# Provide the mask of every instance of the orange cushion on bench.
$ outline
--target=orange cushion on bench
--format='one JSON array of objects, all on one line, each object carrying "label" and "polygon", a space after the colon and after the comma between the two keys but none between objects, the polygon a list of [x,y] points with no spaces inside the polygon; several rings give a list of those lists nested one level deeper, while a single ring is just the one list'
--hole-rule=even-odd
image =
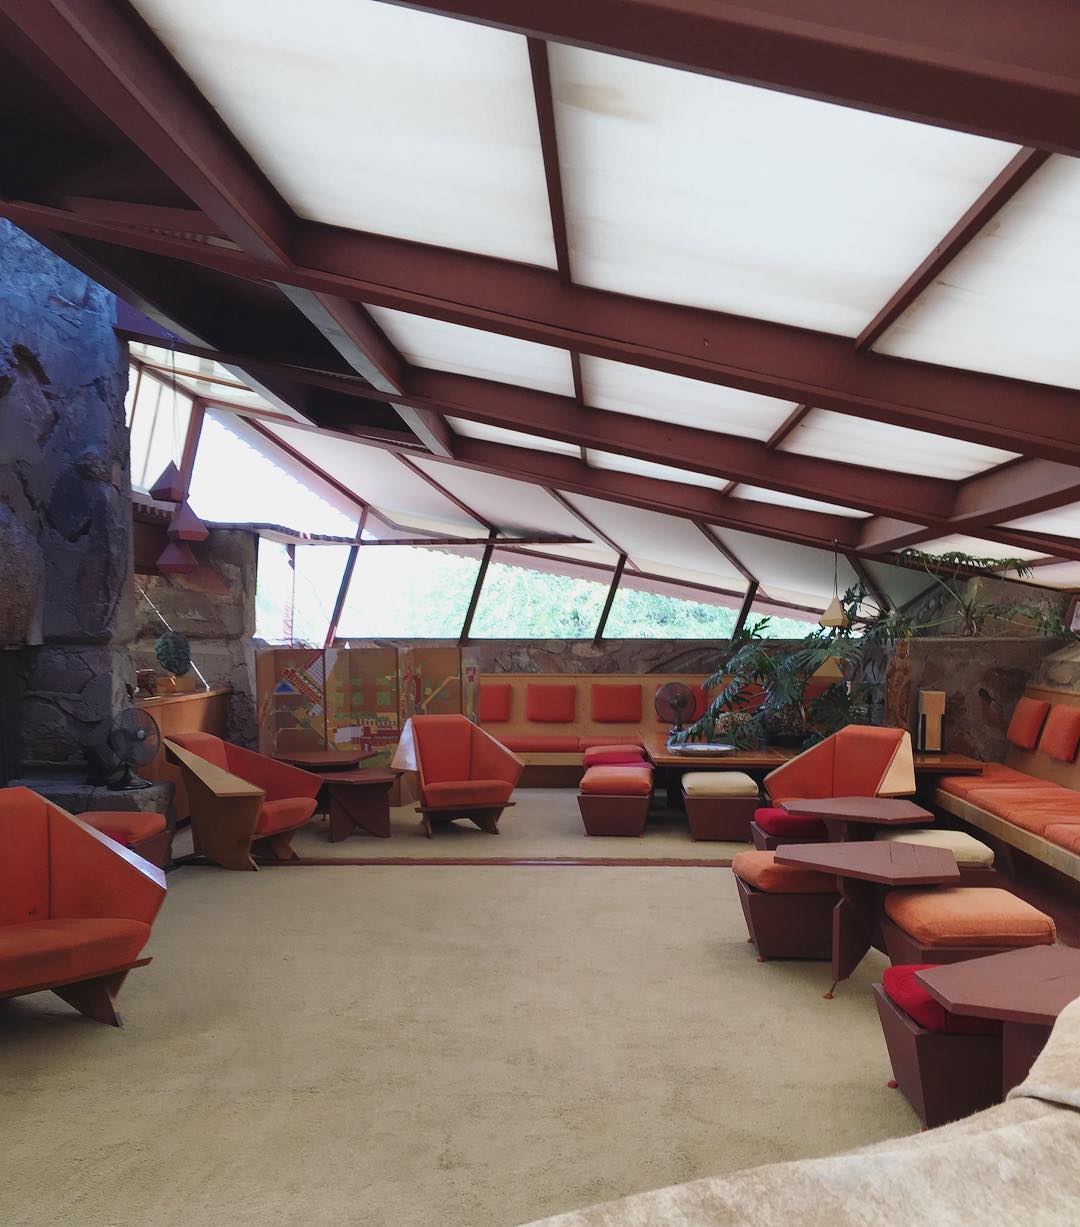
[{"label": "orange cushion on bench", "polygon": [[1061,704],[1053,704],[1047,717],[1038,745],[1038,751],[1058,760],[1070,763],[1075,760],[1080,742],[1080,707],[1072,707]]},{"label": "orange cushion on bench", "polygon": [[651,794],[653,786],[653,772],[650,766],[602,765],[589,768],[582,777],[580,789],[583,794],[592,795],[612,795],[647,796]]},{"label": "orange cushion on bench", "polygon": [[166,829],[167,823],[165,816],[159,813],[136,811],[94,811],[80,814],[76,816],[87,825],[126,846],[153,836]]},{"label": "orange cushion on bench", "polygon": [[150,926],[140,921],[121,919],[95,919],[38,920],[0,927],[0,993],[51,983],[86,979],[127,965],[137,959],[150,936]]},{"label": "orange cushion on bench", "polygon": [[586,768],[598,765],[639,764],[645,764],[645,754],[640,745],[626,744],[616,744],[591,747],[584,752],[583,762]]},{"label": "orange cushion on bench", "polygon": [[511,697],[511,686],[507,684],[482,683],[479,687],[477,716],[480,724],[506,722],[510,719]]},{"label": "orange cushion on bench", "polygon": [[1080,821],[1049,823],[1041,832],[1042,838],[1059,847],[1076,854],[1080,856]]},{"label": "orange cushion on bench", "polygon": [[799,867],[776,864],[774,851],[755,850],[738,852],[732,860],[732,869],[735,875],[752,887],[767,893],[815,894],[836,893],[836,879],[831,875]]},{"label": "orange cushion on bench", "polygon": [[885,914],[920,946],[930,948],[937,946],[968,947],[1022,947],[1053,943],[1057,936],[1053,919],[1006,890],[994,887],[948,887],[931,889],[893,890],[886,894],[884,904]]},{"label": "orange cushion on bench", "polygon": [[821,836],[827,833],[825,824],[818,819],[796,816],[781,808],[775,807],[763,807],[755,810],[754,820],[768,835],[801,836]]},{"label": "orange cushion on bench", "polygon": [[626,684],[606,684],[594,683],[591,687],[591,719],[601,723],[607,722],[640,723],[642,716],[642,689],[640,683]]},{"label": "orange cushion on bench", "polygon": [[1039,787],[1020,789],[991,789],[970,793],[968,802],[1022,829],[1038,835],[1048,826],[1056,822],[1069,822],[1080,819],[1080,794],[1052,784],[1045,784]]},{"label": "orange cushion on bench", "polygon": [[984,771],[980,774],[945,776],[938,781],[938,787],[953,796],[966,800],[972,791],[992,787],[1009,787],[1039,785],[1044,782],[1003,763],[986,763]]},{"label": "orange cushion on bench", "polygon": [[576,696],[576,686],[572,684],[555,684],[551,685],[529,684],[526,690],[526,718],[531,721],[550,723],[569,723],[575,719]]},{"label": "orange cushion on bench", "polygon": [[938,964],[901,964],[885,969],[882,979],[882,987],[886,995],[921,1027],[932,1032],[952,1034],[998,1034],[1002,1028],[1000,1022],[955,1014],[946,1010],[914,976],[917,971],[934,969]]},{"label": "orange cushion on bench", "polygon": [[1049,709],[1049,702],[1021,696],[1015,707],[1006,734],[1009,742],[1025,750],[1035,749]]},{"label": "orange cushion on bench", "polygon": [[576,753],[579,749],[578,737],[571,735],[532,735],[527,734],[502,736],[499,739],[502,745],[513,752],[543,752]]},{"label": "orange cushion on bench", "polygon": [[505,805],[513,791],[513,786],[509,781],[477,779],[473,780],[441,782],[427,785],[423,791],[423,802],[428,807],[481,806],[492,806]]}]

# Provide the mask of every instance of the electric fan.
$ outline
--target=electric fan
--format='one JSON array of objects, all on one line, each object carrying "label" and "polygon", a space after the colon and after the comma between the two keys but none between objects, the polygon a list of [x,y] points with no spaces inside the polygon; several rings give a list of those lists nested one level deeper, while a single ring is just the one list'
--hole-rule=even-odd
[{"label": "electric fan", "polygon": [[683,682],[668,682],[657,688],[654,702],[655,710],[660,719],[674,722],[674,726],[670,731],[674,733],[683,732],[683,719],[692,719],[696,712],[696,697],[692,689]]},{"label": "electric fan", "polygon": [[118,713],[108,734],[107,743],[116,760],[108,779],[109,788],[116,791],[150,787],[150,783],[134,775],[133,768],[144,766],[152,761],[160,749],[161,737],[159,727],[151,715],[143,709],[130,707]]}]

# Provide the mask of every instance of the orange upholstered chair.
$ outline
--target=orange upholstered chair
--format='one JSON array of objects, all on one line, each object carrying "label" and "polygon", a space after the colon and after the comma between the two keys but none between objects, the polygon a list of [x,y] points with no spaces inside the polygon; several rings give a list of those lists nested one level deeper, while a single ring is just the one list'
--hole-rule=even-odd
[{"label": "orange upholstered chair", "polygon": [[120,1026],[115,997],[130,970],[151,961],[139,958],[166,893],[164,874],[159,869],[27,788],[0,789],[0,990],[0,999],[50,990],[91,1019]]},{"label": "orange upholstered chair", "polygon": [[292,859],[291,834],[309,821],[315,811],[317,795],[323,781],[319,777],[205,733],[176,734],[165,741],[167,758],[181,768],[189,798],[196,851],[230,869],[256,869],[251,851],[280,860]]},{"label": "orange upholstered chair", "polygon": [[510,797],[524,767],[523,762],[490,735],[462,715],[413,716],[406,722],[392,765],[396,769],[417,772],[422,803],[418,808],[429,839],[434,823],[445,824],[460,818],[470,819],[484,832],[498,833],[497,823],[503,809],[513,804]]},{"label": "orange upholstered chair", "polygon": [[[915,793],[914,763],[910,735],[902,729],[849,725],[794,758],[765,777],[765,788],[772,801],[849,796],[901,796]],[[783,809],[770,807],[757,810],[751,826],[755,847],[771,850],[784,843],[823,841],[827,836],[823,823],[789,814]]]}]

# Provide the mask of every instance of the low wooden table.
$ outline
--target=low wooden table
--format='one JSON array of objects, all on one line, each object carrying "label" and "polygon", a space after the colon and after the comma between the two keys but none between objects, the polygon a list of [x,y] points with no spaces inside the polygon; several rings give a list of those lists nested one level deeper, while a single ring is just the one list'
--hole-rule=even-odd
[{"label": "low wooden table", "polygon": [[818,819],[826,825],[831,843],[872,838],[875,832],[866,828],[904,826],[931,823],[935,820],[933,814],[910,801],[898,798],[874,797],[836,797],[819,799],[789,799],[780,801],[779,806],[794,816]]},{"label": "low wooden table", "polygon": [[1059,945],[1024,948],[917,972],[915,977],[950,1013],[1002,1021],[1002,1098],[1027,1077],[1030,1067],[1043,1048],[1061,1010],[1080,995],[1080,949]]},{"label": "low wooden table", "polygon": [[390,838],[389,793],[397,779],[399,773],[393,770],[371,768],[346,771],[323,772],[326,807],[329,819],[329,838],[331,842],[338,842],[358,829],[371,835],[383,838]]},{"label": "low wooden table", "polygon": [[953,853],[945,849],[921,845],[875,841],[781,845],[774,853],[776,862],[835,875],[840,898],[833,912],[832,966],[833,984],[826,997],[831,998],[837,984],[850,976],[871,947],[883,948],[880,923],[884,888],[958,883],[960,875]]},{"label": "low wooden table", "polygon": [[274,756],[278,761],[315,773],[345,771],[357,768],[365,754],[354,750],[330,751],[298,751],[279,753]]}]

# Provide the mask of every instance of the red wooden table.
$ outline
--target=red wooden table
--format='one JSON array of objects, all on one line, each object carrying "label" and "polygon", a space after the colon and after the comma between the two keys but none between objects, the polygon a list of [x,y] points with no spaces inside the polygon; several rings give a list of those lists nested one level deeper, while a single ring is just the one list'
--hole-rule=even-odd
[{"label": "red wooden table", "polygon": [[825,823],[831,841],[835,842],[873,838],[873,831],[865,828],[928,824],[934,822],[934,815],[911,801],[898,798],[878,797],[835,797],[818,799],[794,798],[780,801],[779,806],[795,816],[819,819]]},{"label": "red wooden table", "polygon": [[831,997],[837,984],[850,976],[872,946],[882,948],[880,921],[884,888],[958,883],[960,875],[954,856],[949,850],[921,845],[874,841],[858,841],[779,846],[774,853],[776,862],[835,875],[840,898],[833,912],[832,959],[833,985],[826,997]]},{"label": "red wooden table", "polygon": [[371,835],[383,838],[390,838],[389,792],[400,774],[393,770],[371,768],[348,771],[329,771],[322,773],[329,820],[329,840],[336,843],[358,829]]},{"label": "red wooden table", "polygon": [[274,756],[277,760],[290,765],[317,773],[349,770],[357,767],[365,755],[357,750],[337,751],[313,750],[315,751],[298,751],[279,753]]},{"label": "red wooden table", "polygon": [[917,972],[915,977],[951,1013],[1002,1021],[1002,1098],[1026,1077],[1035,1058],[1039,1055],[1061,1010],[1080,995],[1080,949],[1059,945],[1019,949]]}]

